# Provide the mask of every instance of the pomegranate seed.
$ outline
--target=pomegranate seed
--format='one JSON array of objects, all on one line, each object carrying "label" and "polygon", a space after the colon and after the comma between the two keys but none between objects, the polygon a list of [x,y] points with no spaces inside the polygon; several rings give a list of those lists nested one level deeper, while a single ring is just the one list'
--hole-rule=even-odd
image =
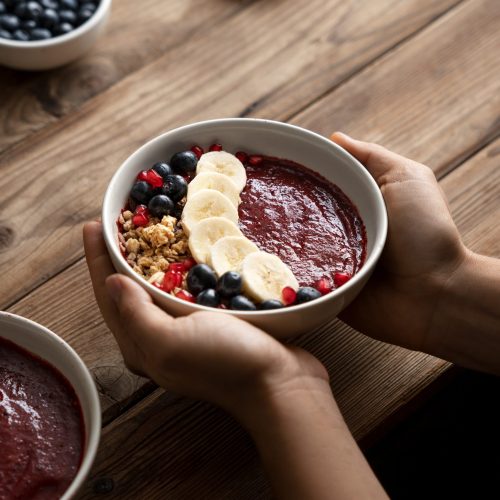
[{"label": "pomegranate seed", "polygon": [[195,303],[195,299],[193,295],[188,292],[184,290],[180,290],[174,295],[179,299],[194,303]]},{"label": "pomegranate seed", "polygon": [[293,288],[289,287],[285,287],[282,291],[282,293],[283,301],[285,305],[292,305],[296,300],[296,292]]},{"label": "pomegranate seed", "polygon": [[221,309],[227,309],[227,306],[225,304],[221,303],[222,304],[219,304],[218,308]]},{"label": "pomegranate seed", "polygon": [[185,269],[184,270],[184,265],[181,263],[171,263],[168,268],[168,271],[182,273]]},{"label": "pomegranate seed", "polygon": [[215,143],[210,146],[209,151],[222,151],[223,148],[221,144]]},{"label": "pomegranate seed", "polygon": [[155,171],[151,169],[147,171],[146,176],[146,180],[151,186],[155,188],[162,187],[163,185],[163,178]]},{"label": "pomegranate seed", "polygon": [[323,295],[324,295],[332,291],[332,285],[330,281],[326,278],[322,278],[315,283],[315,288]]},{"label": "pomegranate seed", "polygon": [[197,145],[193,145],[191,148],[191,151],[195,153],[198,158],[198,159],[202,156],[204,152],[202,148],[201,147]]},{"label": "pomegranate seed", "polygon": [[142,213],[133,216],[132,221],[133,223],[136,227],[148,225],[149,219],[146,213]]},{"label": "pomegranate seed", "polygon": [[190,257],[182,261],[183,269],[184,271],[188,271],[198,263],[191,257]]},{"label": "pomegranate seed", "polygon": [[137,205],[135,211],[135,215],[140,215],[144,214],[148,215],[148,209],[146,205]]},{"label": "pomegranate seed", "polygon": [[147,172],[148,171],[144,170],[140,172],[139,173],[137,176],[137,180],[142,181],[147,181]]},{"label": "pomegranate seed", "polygon": [[182,274],[178,272],[170,271],[166,272],[162,284],[162,290],[167,291],[165,292],[170,292],[182,284]]},{"label": "pomegranate seed", "polygon": [[263,157],[258,155],[252,155],[248,158],[248,162],[250,165],[257,166],[261,164],[263,160]]},{"label": "pomegranate seed", "polygon": [[238,159],[239,160],[244,164],[248,161],[248,157],[247,153],[240,151],[238,151],[235,155]]},{"label": "pomegranate seed", "polygon": [[338,288],[343,285],[352,278],[349,274],[345,273],[336,272],[334,275],[334,281],[336,288]]}]

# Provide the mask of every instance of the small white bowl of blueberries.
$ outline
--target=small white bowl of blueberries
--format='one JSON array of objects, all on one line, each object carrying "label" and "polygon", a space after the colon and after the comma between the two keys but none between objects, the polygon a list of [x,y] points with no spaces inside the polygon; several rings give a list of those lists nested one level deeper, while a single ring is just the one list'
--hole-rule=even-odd
[{"label": "small white bowl of blueberries", "polygon": [[52,69],[69,63],[79,58],[90,49],[104,28],[110,13],[111,0],[38,0],[34,1],[16,0],[0,0],[0,64],[11,68],[31,71]]}]

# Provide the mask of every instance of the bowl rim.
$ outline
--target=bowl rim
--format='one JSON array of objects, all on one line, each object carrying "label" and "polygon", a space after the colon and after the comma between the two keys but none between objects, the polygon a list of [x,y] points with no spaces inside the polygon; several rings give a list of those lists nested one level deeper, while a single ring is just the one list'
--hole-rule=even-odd
[{"label": "bowl rim", "polygon": [[[191,308],[193,312],[200,311],[221,312],[235,316],[251,318],[260,315],[278,316],[287,313],[291,310],[296,311],[304,310],[344,295],[361,282],[371,273],[384,248],[387,237],[388,227],[388,218],[385,202],[380,189],[375,180],[363,164],[348,152],[329,139],[317,133],[299,126],[274,120],[258,118],[221,118],[195,122],[171,129],[151,139],[137,149],[125,159],[112,176],[105,193],[102,208],[103,235],[108,250],[119,262],[123,262],[126,275],[142,285],[152,296],[159,295]],[[107,227],[114,227],[110,219],[111,215],[108,207],[111,202],[111,194],[125,167],[144,151],[153,145],[164,140],[169,135],[185,131],[192,128],[214,125],[236,125],[246,123],[259,124],[296,132],[315,140],[330,148],[336,149],[336,153],[348,160],[364,175],[370,187],[376,203],[380,209],[381,218],[380,222],[381,226],[376,235],[372,252],[365,261],[362,268],[347,283],[335,290],[312,301],[279,309],[269,310],[243,311],[226,309],[220,310],[188,302],[173,296],[155,287],[146,280],[135,273],[125,261],[112,235],[108,232]]]},{"label": "bowl rim", "polygon": [[3,38],[0,38],[0,46],[24,49],[41,49],[63,44],[79,37],[92,29],[102,21],[112,2],[112,0],[101,0],[94,14],[85,22],[70,32],[66,34],[53,37],[47,40],[25,41],[11,40]]},{"label": "bowl rim", "polygon": [[[79,467],[77,473],[68,487],[62,495],[61,500],[68,500],[73,497],[80,488],[87,477],[90,471],[95,459],[100,441],[102,420],[101,413],[101,407],[96,387],[90,371],[76,351],[64,340],[46,327],[36,322],[22,316],[5,311],[0,311],[0,322],[4,319],[36,330],[46,337],[59,344],[69,355],[78,367],[85,384],[89,390],[89,402],[92,418],[85,430],[88,441],[83,454],[83,458]],[[45,361],[44,357],[37,353],[18,344],[14,339],[10,341]],[[57,366],[50,362],[48,363],[68,378]]]}]

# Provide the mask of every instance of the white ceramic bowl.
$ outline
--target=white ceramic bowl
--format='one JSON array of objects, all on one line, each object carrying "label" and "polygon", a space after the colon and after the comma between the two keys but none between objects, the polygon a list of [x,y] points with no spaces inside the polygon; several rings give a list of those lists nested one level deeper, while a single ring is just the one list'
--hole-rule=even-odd
[{"label": "white ceramic bowl", "polygon": [[93,463],[97,451],[101,429],[101,411],[98,394],[91,375],[84,363],[73,349],[57,335],[41,325],[22,317],[6,312],[0,312],[0,337],[9,340],[46,361],[62,373],[74,388],[82,408],[85,430],[85,442],[83,458],[77,474],[69,487],[60,500],[68,500],[73,498],[87,476]]},{"label": "white ceramic bowl", "polygon": [[286,123],[257,119],[217,119],[188,125],[168,132],[152,140],[140,148],[125,161],[113,176],[104,198],[102,217],[106,244],[116,270],[132,278],[143,286],[160,306],[173,315],[185,315],[196,311],[213,309],[183,301],[165,293],[150,284],[135,273],[120,253],[118,242],[116,222],[121,210],[126,204],[130,190],[139,171],[149,167],[160,160],[168,160],[175,152],[185,150],[195,143],[204,147],[219,141],[227,151],[234,152],[240,150],[283,158],[294,161],[316,171],[341,188],[356,206],[365,224],[367,237],[367,259],[361,270],[343,286],[329,294],[308,303],[276,310],[248,312],[224,310],[224,314],[231,314],[255,324],[278,338],[290,337],[311,330],[339,314],[361,290],[371,274],[384,246],[387,232],[387,216],[384,202],[378,186],[365,168],[344,150],[329,140],[313,132]]},{"label": "white ceramic bowl", "polygon": [[94,14],[88,21],[69,33],[46,40],[24,42],[0,38],[0,64],[16,69],[27,70],[45,70],[54,68],[64,65],[77,59],[87,52],[92,46],[104,28],[108,19],[112,0],[101,0]]}]

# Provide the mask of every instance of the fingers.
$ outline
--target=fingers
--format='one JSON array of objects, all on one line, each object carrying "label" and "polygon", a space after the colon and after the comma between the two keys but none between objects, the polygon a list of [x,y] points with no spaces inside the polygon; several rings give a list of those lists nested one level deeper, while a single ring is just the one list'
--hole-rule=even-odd
[{"label": "fingers", "polygon": [[127,342],[133,342],[142,352],[147,354],[157,352],[162,349],[172,350],[176,340],[174,319],[164,311],[155,305],[150,295],[138,284],[126,276],[115,274],[108,277],[105,284],[107,292],[117,310],[120,319],[121,329],[115,333],[120,344]]},{"label": "fingers", "polygon": [[413,179],[422,175],[429,175],[429,169],[425,166],[392,152],[381,146],[376,144],[356,140],[345,134],[340,132],[336,132],[331,136],[331,140],[346,150],[362,163],[372,175],[380,186],[387,183]]},{"label": "fingers", "polygon": [[98,305],[105,320],[111,330],[114,330],[119,327],[118,312],[115,306],[110,299],[105,286],[105,281],[108,276],[112,275],[115,271],[109,257],[104,241],[102,231],[102,223],[93,221],[85,224],[83,230],[83,235],[85,255],[95,295]]}]

